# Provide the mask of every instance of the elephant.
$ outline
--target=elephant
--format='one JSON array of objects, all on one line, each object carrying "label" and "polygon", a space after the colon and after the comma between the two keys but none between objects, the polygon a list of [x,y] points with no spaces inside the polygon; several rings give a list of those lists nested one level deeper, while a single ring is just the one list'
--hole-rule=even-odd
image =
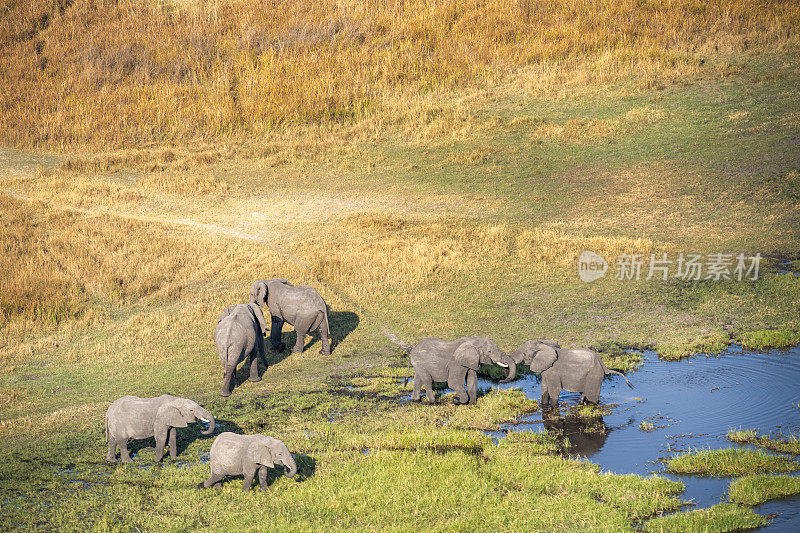
[{"label": "elephant", "polygon": [[451,341],[446,341],[432,336],[421,340],[412,347],[409,354],[410,362],[414,369],[414,382],[412,396],[413,401],[420,401],[421,386],[425,386],[428,403],[435,403],[435,398],[432,386],[433,382],[447,382],[448,386],[457,393],[456,403],[474,405],[477,397],[477,371],[480,364],[494,364],[508,369],[507,377],[502,382],[508,382],[514,379],[516,371],[515,361],[492,341],[484,337],[464,337]]},{"label": "elephant", "polygon": [[249,357],[250,361],[250,381],[258,382],[261,378],[258,373],[258,358],[268,367],[264,342],[266,323],[260,307],[256,304],[250,303],[229,306],[220,314],[213,336],[219,356],[224,368],[224,376],[221,391],[222,397],[229,397],[236,385],[235,371],[238,364]]},{"label": "elephant", "polygon": [[561,390],[580,393],[582,401],[597,404],[603,379],[607,374],[614,373],[624,377],[629,387],[634,388],[624,374],[607,368],[597,354],[589,349],[562,349],[556,342],[528,340],[510,355],[517,364],[523,363],[529,365],[532,372],[541,374],[541,404],[544,409],[548,404],[553,408],[557,407]]},{"label": "elephant", "polygon": [[166,394],[153,398],[141,398],[134,396],[124,396],[112,402],[107,411],[105,421],[106,439],[108,443],[107,462],[116,463],[116,446],[120,448],[122,461],[127,463],[132,461],[127,448],[128,439],[144,439],[154,436],[156,441],[156,461],[162,460],[164,447],[169,436],[169,450],[172,460],[177,459],[176,428],[201,420],[209,424],[208,430],[202,431],[202,435],[211,435],[215,427],[215,421],[211,413],[192,400]]},{"label": "elephant", "polygon": [[262,434],[248,435],[241,435],[229,432],[223,432],[213,442],[210,452],[211,474],[210,478],[199,484],[197,488],[219,487],[226,476],[244,474],[244,484],[242,490],[249,491],[257,470],[261,491],[267,490],[267,479],[268,469],[278,464],[282,465],[288,478],[294,477],[297,472],[297,466],[286,445],[281,441]]},{"label": "elephant", "polygon": [[255,281],[251,287],[250,302],[263,306],[267,306],[271,315],[270,338],[271,349],[280,352],[285,350],[286,346],[281,340],[282,328],[285,321],[296,328],[297,337],[295,345],[292,349],[292,353],[301,353],[304,348],[306,334],[310,331],[317,330],[321,340],[322,346],[320,354],[329,356],[331,352],[330,341],[331,335],[329,326],[327,305],[323,299],[313,287],[305,285],[295,286],[285,279],[279,278]]}]

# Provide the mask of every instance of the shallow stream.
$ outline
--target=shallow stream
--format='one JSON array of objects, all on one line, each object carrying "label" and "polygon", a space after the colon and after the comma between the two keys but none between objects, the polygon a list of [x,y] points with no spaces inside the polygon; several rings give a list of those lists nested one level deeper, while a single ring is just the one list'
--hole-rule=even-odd
[{"label": "shallow stream", "polygon": [[[727,440],[726,435],[731,429],[756,429],[761,434],[800,435],[800,346],[786,351],[748,352],[735,345],[719,356],[696,356],[677,362],[660,361],[653,353],[646,353],[644,366],[627,376],[636,389],[628,388],[623,378],[612,374],[603,384],[599,403],[605,406],[603,420],[606,430],[585,432],[570,413],[580,401],[580,395],[561,392],[561,420],[554,424],[571,440],[566,453],[586,457],[606,471],[622,474],[648,475],[654,472],[687,485],[683,498],[701,507],[709,507],[725,500],[731,478],[707,478],[664,473],[664,459],[677,454],[698,449],[714,449],[739,446]],[[800,496],[767,502],[753,509],[760,514],[777,514],[770,525],[761,529],[772,531],[800,531]],[[502,384],[480,379],[478,387],[521,388],[531,399],[540,400],[540,387],[536,375],[526,375],[512,383]],[[509,426],[503,429],[546,431],[539,411],[517,425]],[[638,427],[643,422],[651,422],[655,428],[651,431],[644,431]],[[505,431],[490,433],[496,438],[502,438]],[[547,421],[549,429],[555,425]]]}]

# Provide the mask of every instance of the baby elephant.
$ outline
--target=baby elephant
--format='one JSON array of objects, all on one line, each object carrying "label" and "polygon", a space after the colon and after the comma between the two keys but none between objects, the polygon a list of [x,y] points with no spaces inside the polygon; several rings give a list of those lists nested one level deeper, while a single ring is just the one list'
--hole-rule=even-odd
[{"label": "baby elephant", "polygon": [[226,476],[244,474],[243,492],[250,490],[256,471],[258,471],[259,484],[262,491],[267,490],[267,481],[268,469],[278,464],[284,466],[285,474],[289,477],[294,477],[297,471],[296,463],[285,444],[281,441],[261,434],[251,435],[241,435],[228,432],[224,432],[217,437],[212,445],[210,453],[211,477],[198,485],[199,488],[219,487]]},{"label": "baby elephant", "polygon": [[629,387],[634,388],[622,373],[608,369],[597,354],[589,349],[562,349],[556,342],[528,340],[511,355],[517,364],[523,363],[529,365],[532,372],[541,374],[541,404],[544,409],[549,403],[552,408],[558,406],[560,392],[564,390],[582,394],[582,401],[596,404],[599,400],[600,391],[605,375],[613,373],[623,376]]},{"label": "baby elephant", "polygon": [[261,381],[258,372],[258,358],[267,366],[264,336],[266,325],[262,311],[256,303],[231,305],[221,313],[213,335],[218,353],[224,367],[224,375],[221,393],[223,397],[229,397],[236,385],[235,371],[238,364],[249,357],[250,361],[250,381]]},{"label": "baby elephant", "polygon": [[209,428],[201,434],[211,435],[215,427],[214,417],[205,409],[194,401],[165,394],[154,398],[141,398],[134,396],[125,396],[113,402],[108,408],[105,421],[108,446],[107,461],[116,464],[116,446],[120,448],[122,462],[132,462],[127,447],[127,440],[132,439],[143,439],[155,436],[156,442],[156,460],[160,461],[163,455],[164,447],[169,437],[170,456],[173,460],[177,458],[176,427],[187,427],[187,424],[200,420],[209,423]]}]

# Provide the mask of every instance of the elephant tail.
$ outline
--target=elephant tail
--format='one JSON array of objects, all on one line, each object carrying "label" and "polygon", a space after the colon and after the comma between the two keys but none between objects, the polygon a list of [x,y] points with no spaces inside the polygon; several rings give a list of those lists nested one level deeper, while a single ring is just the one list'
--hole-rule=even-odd
[{"label": "elephant tail", "polygon": [[[393,343],[398,346],[408,354],[413,348],[413,346],[405,342],[401,339],[395,334],[389,330],[385,326],[381,326],[381,330],[384,335]],[[408,363],[409,375],[405,379],[404,383],[404,387],[407,386],[409,380],[413,374],[411,361],[409,356],[409,365]]]},{"label": "elephant tail", "polygon": [[605,374],[610,374],[612,373],[617,374],[623,377],[630,388],[633,389],[634,387],[628,380],[626,376],[622,373],[615,370],[609,369],[603,364],[603,366]]}]

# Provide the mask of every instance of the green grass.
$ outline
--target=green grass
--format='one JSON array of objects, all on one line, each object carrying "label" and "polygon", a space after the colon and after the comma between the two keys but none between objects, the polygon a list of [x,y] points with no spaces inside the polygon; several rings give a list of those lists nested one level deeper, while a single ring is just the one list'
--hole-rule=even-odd
[{"label": "green grass", "polygon": [[646,522],[644,526],[644,532],[660,533],[694,531],[701,531],[707,533],[720,533],[755,528],[768,524],[769,520],[765,517],[754,512],[748,508],[733,504],[723,503],[709,508],[693,510],[652,519]]},{"label": "green grass", "polygon": [[650,432],[654,430],[655,428],[654,424],[648,421],[643,421],[638,426],[640,430],[646,432]]},{"label": "green grass", "polygon": [[800,438],[792,434],[787,438],[774,438],[763,435],[759,436],[755,430],[733,430],[728,432],[727,437],[730,441],[740,444],[751,444],[777,452],[787,454],[800,455]]},{"label": "green grass", "polygon": [[785,457],[768,454],[764,452],[746,449],[729,448],[717,450],[703,450],[676,456],[667,461],[667,471],[678,474],[690,474],[704,476],[720,477],[737,476],[755,473],[790,472],[800,470],[800,463]]},{"label": "green grass", "polygon": [[737,340],[744,348],[754,350],[763,350],[769,348],[786,348],[796,345],[800,342],[800,331],[784,329],[779,329],[775,330],[760,330],[742,333],[738,336]]},{"label": "green grass", "polygon": [[751,506],[760,504],[772,499],[781,498],[800,494],[800,478],[784,475],[753,475],[743,477],[732,482],[729,489],[728,499],[732,502]]}]

